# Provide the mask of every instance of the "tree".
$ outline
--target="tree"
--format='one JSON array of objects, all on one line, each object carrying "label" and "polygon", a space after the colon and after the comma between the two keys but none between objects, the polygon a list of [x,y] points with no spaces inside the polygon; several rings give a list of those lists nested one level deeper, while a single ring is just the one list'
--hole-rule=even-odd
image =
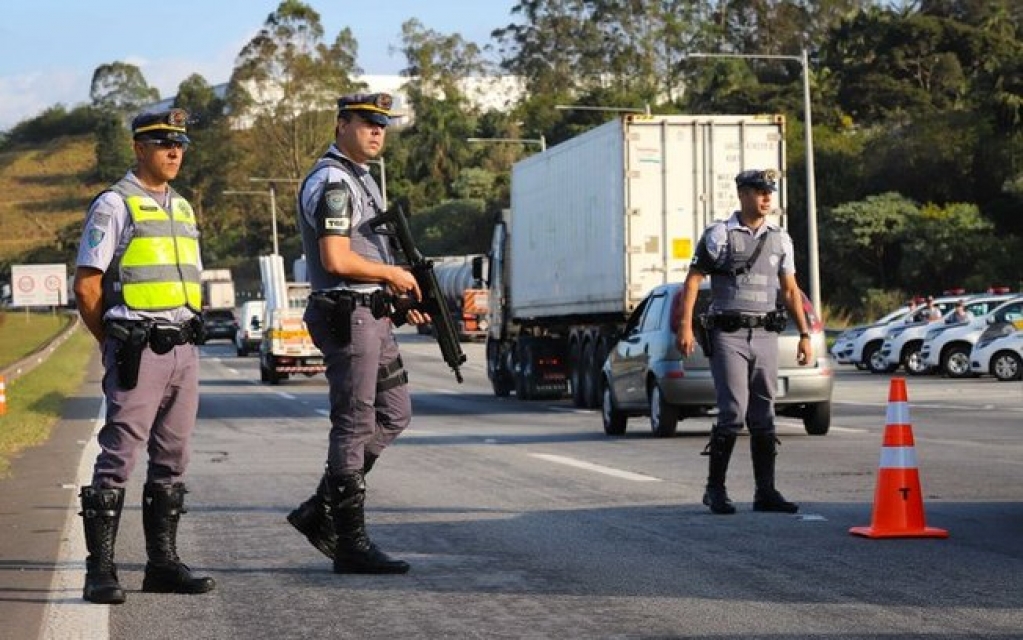
[{"label": "tree", "polygon": [[351,78],[362,71],[356,64],[357,44],[349,28],[342,29],[330,44],[323,43],[324,32],[317,11],[297,0],[284,0],[267,19],[264,26],[242,50],[230,81],[228,100],[230,111],[245,124],[250,123],[251,140],[257,144],[246,150],[259,158],[257,163],[259,172],[266,176],[296,178],[303,174],[323,150],[325,139],[329,140],[336,118],[334,103],[338,96],[362,88]]},{"label": "tree", "polygon": [[131,136],[122,118],[118,113],[100,113],[97,117],[95,136],[96,140],[96,166],[95,175],[96,179],[106,183],[111,183],[119,180],[134,163]]},{"label": "tree", "polygon": [[129,115],[147,105],[159,100],[159,90],[148,85],[141,71],[134,65],[121,62],[100,65],[94,72],[91,84],[90,95],[93,106],[100,110],[110,111],[122,115]]}]

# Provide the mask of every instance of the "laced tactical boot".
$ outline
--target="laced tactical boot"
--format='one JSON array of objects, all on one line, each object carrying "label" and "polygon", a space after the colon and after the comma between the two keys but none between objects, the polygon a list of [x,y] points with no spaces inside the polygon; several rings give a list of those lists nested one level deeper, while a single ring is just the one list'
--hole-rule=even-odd
[{"label": "laced tactical boot", "polygon": [[194,576],[189,567],[180,561],[176,546],[177,529],[181,514],[186,513],[184,506],[184,495],[187,491],[182,483],[166,484],[146,483],[144,487],[142,507],[143,522],[148,560],[146,564],[142,590],[146,592],[162,593],[199,594],[209,592],[215,588],[215,581],[210,577]]},{"label": "laced tactical boot", "polygon": [[777,441],[774,433],[752,433],[750,437],[751,454],[756,488],[754,498],[753,510],[763,512],[798,513],[798,505],[786,500],[774,486],[775,474],[775,461],[777,453],[776,445]]},{"label": "laced tactical boot", "polygon": [[[337,545],[337,538],[334,528],[326,471],[321,479],[316,491],[313,495],[288,514],[287,521],[296,529],[306,537],[310,544],[330,559],[334,558]],[[369,473],[379,456],[367,452],[364,456],[363,476]]]},{"label": "laced tactical boot", "polygon": [[338,545],[334,556],[333,571],[339,574],[353,573],[364,574],[403,574],[409,572],[410,566],[406,562],[390,557],[371,542],[366,531],[364,518],[365,484],[362,471],[328,477],[332,513]]},{"label": "laced tactical boot", "polygon": [[729,463],[736,440],[736,435],[725,433],[712,432],[711,438],[701,455],[709,455],[709,473],[703,503],[709,507],[712,513],[722,515],[734,514],[736,510],[727,493],[725,482]]},{"label": "laced tactical boot", "polygon": [[124,498],[124,488],[98,489],[88,486],[81,488],[79,496],[81,501],[83,525],[87,549],[89,554],[86,560],[86,573],[83,597],[86,601],[101,604],[122,604],[125,600],[125,594],[118,581],[117,570],[114,560],[114,551]]}]

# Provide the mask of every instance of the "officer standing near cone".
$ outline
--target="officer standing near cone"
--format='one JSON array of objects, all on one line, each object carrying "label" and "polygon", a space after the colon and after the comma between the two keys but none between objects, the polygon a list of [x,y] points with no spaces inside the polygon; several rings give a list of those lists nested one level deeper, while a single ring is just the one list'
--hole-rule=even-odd
[{"label": "officer standing near cone", "polygon": [[[390,238],[376,232],[368,221],[385,209],[380,192],[366,165],[381,153],[392,114],[389,93],[347,95],[339,98],[334,143],[312,167],[299,192],[300,228],[312,292],[304,318],[315,344],[324,353],[329,390],[331,424],[326,471],[315,494],[288,515],[288,521],[333,562],[334,573],[400,574],[409,571],[407,562],[390,557],[370,541],[364,525],[365,477],[381,454],[411,422],[411,399],[391,320],[394,297],[408,295],[421,299],[420,289],[412,273],[395,264]],[[429,321],[428,315],[412,310],[405,319],[417,325]]]},{"label": "officer standing near cone", "polygon": [[[685,356],[692,354],[697,344],[694,323],[701,323],[700,330],[705,332],[719,412],[705,453],[709,454],[709,474],[703,501],[714,514],[731,514],[736,511],[724,487],[728,466],[738,433],[747,425],[750,431],[750,446],[756,486],[753,508],[757,511],[795,513],[799,506],[786,500],[774,486],[776,447],[774,404],[778,367],[778,334],[786,327],[785,311],[777,307],[779,288],[784,304],[799,330],[798,361],[805,366],[813,357],[801,296],[795,277],[792,240],[787,232],[767,221],[778,175],[774,170],[747,170],[735,176],[740,207],[729,219],[709,224],[700,240],[683,287],[683,307],[678,335],[679,348]],[[711,279],[711,301],[707,313],[699,318],[693,318],[700,283],[709,275]]]},{"label": "officer standing near cone", "polygon": [[90,485],[81,488],[80,496],[87,551],[84,600],[102,604],[123,604],[125,597],[113,556],[127,485],[141,446],[145,445],[149,456],[142,498],[142,515],[148,560],[141,589],[146,592],[198,594],[214,589],[213,578],[196,576],[177,556],[176,536],[186,490],[182,481],[189,458],[189,443],[198,409],[198,384],[201,298],[199,236],[192,207],[168,183],[178,175],[189,141],[186,131],[187,113],[180,109],[138,115],[132,122],[135,167],[91,202],[78,252],[74,289],[81,319],[100,345],[105,371],[101,385],[106,399],[105,423],[97,435],[100,448]]}]

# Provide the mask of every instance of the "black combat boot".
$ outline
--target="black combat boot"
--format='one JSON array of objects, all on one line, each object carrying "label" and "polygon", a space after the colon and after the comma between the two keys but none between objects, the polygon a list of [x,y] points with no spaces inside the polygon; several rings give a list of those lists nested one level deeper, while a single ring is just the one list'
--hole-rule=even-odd
[{"label": "black combat boot", "polygon": [[334,573],[385,574],[403,574],[408,572],[410,567],[408,563],[390,557],[370,541],[366,531],[364,518],[365,484],[362,471],[327,477],[330,491],[332,515],[338,542],[334,558],[333,569]]},{"label": "black combat boot", "polygon": [[788,501],[775,489],[774,482],[775,476],[776,438],[773,433],[758,433],[751,433],[750,440],[751,454],[756,488],[753,507],[754,511],[790,513],[797,513],[798,505]]},{"label": "black combat boot", "polygon": [[144,487],[142,507],[143,523],[148,561],[146,565],[142,588],[144,592],[191,594],[199,594],[211,591],[215,586],[214,578],[194,576],[189,567],[180,561],[176,547],[177,532],[180,515],[186,512],[184,508],[184,495],[187,491],[182,483],[166,484],[146,483]]},{"label": "black combat boot", "polygon": [[[315,493],[308,499],[288,514],[287,519],[290,524],[306,537],[312,546],[329,558],[334,559],[337,543],[337,537],[335,533],[327,483],[327,475],[324,473]],[[364,463],[363,472],[364,476],[371,470],[379,456],[367,452],[364,456]]]},{"label": "black combat boot", "polygon": [[82,487],[79,495],[81,502],[84,531],[87,549],[89,554],[86,560],[86,573],[83,598],[88,601],[100,604],[122,604],[125,600],[125,594],[119,583],[114,558],[115,543],[124,501],[124,488],[112,488],[98,489],[88,486]]},{"label": "black combat boot", "polygon": [[737,436],[729,433],[712,432],[711,439],[702,454],[709,456],[709,473],[705,493],[703,497],[703,504],[708,505],[713,514],[734,514],[736,510],[727,493],[725,483],[728,467]]}]

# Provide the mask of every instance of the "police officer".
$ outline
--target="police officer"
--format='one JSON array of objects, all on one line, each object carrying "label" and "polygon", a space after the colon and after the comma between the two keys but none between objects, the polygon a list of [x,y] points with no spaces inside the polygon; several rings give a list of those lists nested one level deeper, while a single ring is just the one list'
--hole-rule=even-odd
[{"label": "police officer", "polygon": [[114,548],[127,485],[141,445],[147,446],[148,462],[142,498],[142,513],[147,555],[142,591],[165,593],[205,593],[215,588],[213,578],[195,576],[177,555],[176,536],[186,490],[182,480],[189,458],[189,443],[198,410],[198,355],[201,263],[196,220],[191,206],[168,183],[178,175],[189,141],[186,130],[188,114],[180,108],[162,112],[141,114],[132,121],[133,143],[136,165],[122,179],[98,195],[89,206],[77,259],[74,288],[81,319],[100,345],[105,372],[101,383],[106,400],[105,424],[98,433],[99,451],[90,485],[81,488],[80,495],[87,551],[84,599],[99,604],[121,604],[125,599],[114,560]]},{"label": "police officer", "polygon": [[[391,118],[392,99],[388,93],[346,95],[339,99],[334,143],[310,170],[299,191],[299,223],[312,291],[304,318],[314,342],[324,353],[329,390],[331,426],[326,471],[315,494],[288,515],[288,521],[318,549],[333,560],[334,573],[406,573],[410,565],[383,552],[368,538],[364,523],[365,477],[385,448],[407,427],[411,418],[411,403],[405,374],[389,316],[395,296],[422,296],[413,274],[396,265],[389,237],[378,232],[369,221],[385,209],[381,194],[366,165],[381,153]],[[412,310],[405,319],[417,325],[429,321],[429,315]]]},{"label": "police officer", "polygon": [[[784,313],[776,308],[779,287],[784,304],[799,330],[797,361],[804,366],[811,361],[812,352],[800,291],[795,279],[792,241],[787,232],[767,221],[778,173],[773,170],[750,170],[741,172],[735,179],[741,208],[728,219],[710,224],[700,239],[683,288],[683,310],[677,338],[683,355],[692,355],[696,345],[693,322],[703,322],[711,364],[719,413],[706,452],[709,456],[709,474],[703,501],[714,514],[731,514],[736,512],[725,488],[726,471],[738,433],[748,425],[756,489],[753,508],[757,511],[795,513],[799,506],[786,500],[774,485],[776,446],[774,410],[777,376],[778,333],[784,328]],[[708,274],[711,279],[711,301],[706,316],[693,318],[699,285]]]}]

